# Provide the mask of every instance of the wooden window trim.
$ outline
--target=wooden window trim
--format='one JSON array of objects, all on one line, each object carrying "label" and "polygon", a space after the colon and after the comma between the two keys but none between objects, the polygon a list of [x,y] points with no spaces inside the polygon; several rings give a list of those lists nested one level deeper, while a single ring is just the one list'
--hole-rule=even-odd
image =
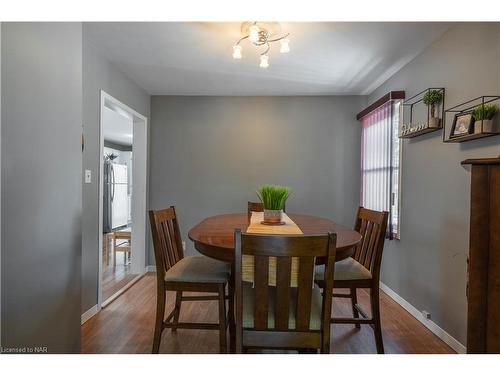
[{"label": "wooden window trim", "polygon": [[356,119],[359,120],[371,113],[373,111],[381,106],[387,102],[393,100],[405,99],[405,91],[390,91],[390,92],[380,98],[367,107],[357,114]]}]

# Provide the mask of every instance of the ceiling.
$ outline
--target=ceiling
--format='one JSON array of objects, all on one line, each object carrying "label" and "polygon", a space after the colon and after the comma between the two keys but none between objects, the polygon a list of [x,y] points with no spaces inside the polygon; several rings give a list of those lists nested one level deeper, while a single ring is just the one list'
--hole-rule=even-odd
[{"label": "ceiling", "polygon": [[104,140],[120,145],[127,146],[132,146],[133,142],[133,117],[119,108],[108,106],[107,102],[103,111],[103,134]]},{"label": "ceiling", "polygon": [[282,31],[290,33],[290,54],[279,54],[279,42],[272,46],[269,55],[270,66],[266,69],[259,68],[259,50],[247,41],[242,42],[243,60],[232,59],[232,45],[240,38],[240,23],[182,22],[162,22],[158,23],[86,23],[84,30],[86,39],[123,72],[152,95],[365,95],[370,93],[442,35],[451,25],[447,23],[281,23]]}]

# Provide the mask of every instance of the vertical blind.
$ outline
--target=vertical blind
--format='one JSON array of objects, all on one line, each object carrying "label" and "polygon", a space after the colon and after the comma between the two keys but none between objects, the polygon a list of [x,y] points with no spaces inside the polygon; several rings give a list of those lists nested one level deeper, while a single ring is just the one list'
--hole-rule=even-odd
[{"label": "vertical blind", "polygon": [[388,234],[389,238],[398,233],[399,201],[398,191],[399,173],[399,141],[398,134],[399,112],[399,102],[390,100],[361,119],[362,126],[361,151],[361,202],[362,206],[373,210],[389,212]]}]

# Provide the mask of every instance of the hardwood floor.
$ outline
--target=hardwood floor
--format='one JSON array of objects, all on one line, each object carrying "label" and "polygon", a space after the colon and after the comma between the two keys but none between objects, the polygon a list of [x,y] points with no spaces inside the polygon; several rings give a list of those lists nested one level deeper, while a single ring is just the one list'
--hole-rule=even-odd
[{"label": "hardwood floor", "polygon": [[[117,262],[116,267],[113,267],[113,259],[112,252],[110,249],[110,257],[109,264],[106,266],[105,256],[103,256],[102,273],[102,295],[103,301],[105,301],[116,293],[136,277],[138,275],[132,273],[130,263],[125,263],[124,253],[117,253],[116,260]],[[108,245],[111,250],[113,245]]]},{"label": "hardwood floor", "polygon": [[[156,297],[155,274],[149,273],[121,296],[82,326],[81,349],[83,353],[150,353],[153,335]],[[432,333],[383,292],[381,292],[381,304],[382,330],[386,353],[455,353],[452,349]],[[159,353],[218,353],[218,334],[214,331],[179,330],[175,333],[165,329]],[[375,342],[372,329],[368,326],[363,326],[358,330],[349,325],[332,325],[331,353],[376,353]],[[183,302],[180,320],[216,322],[218,313],[216,300],[206,302]],[[334,313],[349,316],[352,312],[347,300],[334,299]],[[368,311],[368,294],[363,290],[359,296],[359,303]],[[167,306],[168,312],[172,308],[174,297],[170,292],[167,296]]]}]

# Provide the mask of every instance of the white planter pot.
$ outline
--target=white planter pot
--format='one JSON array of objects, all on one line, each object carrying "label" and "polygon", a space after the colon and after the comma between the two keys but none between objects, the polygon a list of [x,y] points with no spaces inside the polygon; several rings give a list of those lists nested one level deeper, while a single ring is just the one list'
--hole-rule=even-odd
[{"label": "white planter pot", "polygon": [[[489,133],[496,132],[499,130],[497,124],[498,121],[493,121],[496,119],[491,119],[489,120],[476,120],[474,124],[474,133]],[[482,124],[482,132],[481,129],[481,122]]]},{"label": "white planter pot", "polygon": [[436,117],[431,117],[429,118],[428,127],[431,128],[438,128],[440,125],[440,118]]}]

